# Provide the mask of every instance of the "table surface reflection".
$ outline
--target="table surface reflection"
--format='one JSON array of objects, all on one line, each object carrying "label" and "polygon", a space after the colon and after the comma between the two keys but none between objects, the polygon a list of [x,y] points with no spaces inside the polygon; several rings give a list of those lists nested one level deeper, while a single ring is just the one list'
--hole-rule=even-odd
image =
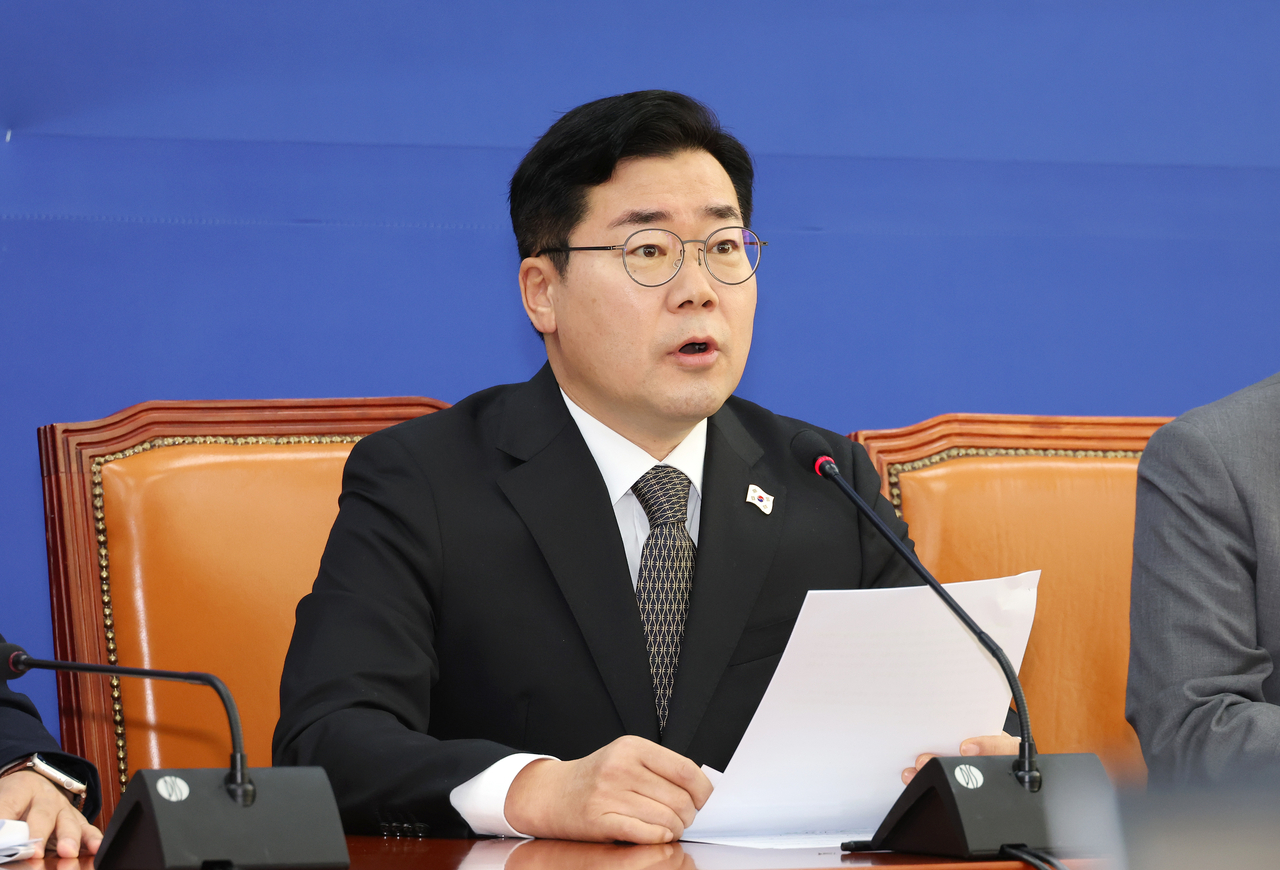
[{"label": "table surface reflection", "polygon": [[[1015,861],[965,862],[950,859],[880,853],[844,854],[835,849],[761,850],[687,843],[657,846],[635,846],[544,840],[482,840],[404,839],[352,836],[347,838],[352,870],[568,870],[603,868],[611,870],[807,870],[811,868],[859,867],[942,868],[953,870],[958,864],[974,870],[1018,870],[1027,866]],[[5,870],[94,870],[91,855],[61,860],[55,856],[10,864]],[[1102,870],[1102,861],[1068,861],[1068,865],[1076,870]]]},{"label": "table surface reflection", "polygon": [[[752,849],[691,843],[651,846],[583,843],[552,840],[476,840],[386,839],[370,837],[347,837],[353,870],[400,870],[407,867],[458,870],[544,870],[564,868],[609,868],[619,870],[806,870],[810,868],[867,867],[881,866],[954,869],[959,865],[976,870],[1026,870],[1021,862],[965,862],[950,859],[880,853],[843,854],[839,849]],[[1099,862],[1069,862],[1073,868],[1096,870]]]}]

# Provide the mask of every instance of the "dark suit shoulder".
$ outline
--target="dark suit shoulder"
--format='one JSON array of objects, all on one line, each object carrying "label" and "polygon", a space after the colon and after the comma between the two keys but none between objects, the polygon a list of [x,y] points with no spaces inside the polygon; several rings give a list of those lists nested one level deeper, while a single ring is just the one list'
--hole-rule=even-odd
[{"label": "dark suit shoulder", "polygon": [[[811,430],[819,434],[831,448],[832,457],[844,473],[864,474],[870,467],[865,450],[846,436],[802,420],[775,413],[753,402],[734,396],[726,402],[723,410],[728,410],[745,431],[761,446],[767,454],[791,458],[791,441],[799,431]],[[795,465],[802,473],[807,471],[796,460]]]},{"label": "dark suit shoulder", "polygon": [[353,458],[392,449],[390,445],[397,444],[413,456],[422,469],[447,473],[465,467],[502,465],[511,459],[526,461],[543,449],[572,421],[550,366],[545,366],[528,382],[496,386],[470,395],[449,408],[390,427],[365,439],[353,451]]},{"label": "dark suit shoulder", "polygon": [[473,393],[448,408],[402,422],[366,436],[361,443],[368,442],[378,447],[385,441],[394,441],[408,448],[453,445],[460,439],[472,438],[500,413],[509,394],[523,385],[519,384],[506,384],[492,387]]}]

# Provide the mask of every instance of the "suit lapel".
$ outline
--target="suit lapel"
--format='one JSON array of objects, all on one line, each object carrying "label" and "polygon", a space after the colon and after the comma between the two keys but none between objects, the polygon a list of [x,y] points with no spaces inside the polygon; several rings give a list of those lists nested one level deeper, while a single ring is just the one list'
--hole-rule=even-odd
[{"label": "suit lapel", "polygon": [[656,713],[643,629],[618,529],[598,467],[565,406],[548,365],[536,377],[513,393],[503,412],[498,447],[523,462],[498,479],[498,484],[531,532],[570,607],[628,733],[658,740]]},{"label": "suit lapel", "polygon": [[[710,418],[706,461],[704,469],[698,553],[686,627],[667,726],[662,735],[662,744],[682,754],[687,750],[744,629],[776,552],[786,512],[786,490],[761,459],[763,451],[727,406]],[[747,489],[753,483],[775,497],[771,513],[767,515],[746,501]]]}]

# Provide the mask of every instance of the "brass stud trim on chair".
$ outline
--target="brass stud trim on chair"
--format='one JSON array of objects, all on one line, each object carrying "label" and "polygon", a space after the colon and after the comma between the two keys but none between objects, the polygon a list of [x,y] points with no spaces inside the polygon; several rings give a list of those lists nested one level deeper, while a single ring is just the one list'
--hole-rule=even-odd
[{"label": "brass stud trim on chair", "polygon": [[953,447],[938,453],[909,462],[889,464],[886,469],[891,502],[898,517],[903,518],[901,491],[899,485],[899,478],[902,473],[914,471],[933,466],[952,459],[979,456],[1036,456],[1078,458],[1139,459],[1143,451],[1115,450],[1111,451],[1023,448]]},{"label": "brass stud trim on chair", "polygon": [[[259,445],[338,444],[359,442],[364,436],[359,435],[291,436],[178,436],[149,439],[119,452],[93,457],[91,468],[93,514],[97,544],[103,621],[108,663],[118,665],[110,582],[106,524],[103,505],[102,468],[106,463],[122,459],[162,447],[209,444],[242,446]],[[115,742],[117,749],[117,776],[121,795],[125,790],[128,780],[127,745],[119,678],[113,675],[110,679]]]}]

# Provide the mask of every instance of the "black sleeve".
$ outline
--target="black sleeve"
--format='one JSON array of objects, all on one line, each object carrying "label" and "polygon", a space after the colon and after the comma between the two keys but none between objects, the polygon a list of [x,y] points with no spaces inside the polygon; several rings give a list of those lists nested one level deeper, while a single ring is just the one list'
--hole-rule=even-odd
[{"label": "black sleeve", "polygon": [[432,836],[468,836],[471,831],[449,802],[450,791],[516,750],[490,741],[474,739],[441,740],[428,735],[432,689],[440,674],[434,645],[442,560],[439,528],[429,480],[403,446],[392,437],[374,435],[356,444],[345,468],[339,514],[330,534],[312,593],[301,600],[280,686],[281,716],[273,739],[273,763],[280,765],[317,765],[325,768],[334,789],[345,829],[350,833],[377,833],[382,823],[428,824]]},{"label": "black sleeve", "polygon": [[[38,751],[52,766],[87,784],[87,790],[84,816],[92,822],[101,808],[101,794],[99,777],[95,766],[82,758],[62,752],[57,742],[44,725],[35,706],[26,695],[11,690],[6,681],[0,680],[0,768]],[[6,640],[0,635],[0,644]]]},{"label": "black sleeve", "polygon": [[[907,562],[883,537],[870,521],[859,513],[858,518],[861,549],[863,556],[862,574],[865,588],[875,588],[923,585],[922,581]],[[914,554],[914,543],[910,540],[908,526],[897,514],[893,506],[880,492],[881,480],[864,447],[847,439],[841,438],[847,446],[847,458],[838,458],[838,465],[855,490],[908,548]]]}]

